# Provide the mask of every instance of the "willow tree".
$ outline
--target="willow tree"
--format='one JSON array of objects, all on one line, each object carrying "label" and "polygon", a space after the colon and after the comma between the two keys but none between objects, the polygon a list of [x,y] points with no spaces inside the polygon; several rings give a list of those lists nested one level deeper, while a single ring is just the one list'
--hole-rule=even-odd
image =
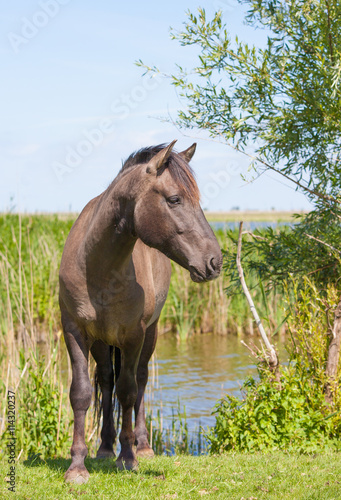
[{"label": "willow tree", "polygon": [[[266,41],[260,48],[230,36],[220,11],[209,21],[204,10],[199,8],[197,16],[189,12],[183,31],[172,31],[172,38],[183,46],[196,46],[198,56],[192,68],[177,67],[176,73],[171,75],[171,82],[178,90],[184,105],[177,115],[177,125],[182,128],[206,130],[210,136],[251,157],[251,163],[257,171],[272,170],[292,181],[298,189],[307,195],[316,207],[309,215],[301,217],[292,232],[281,231],[277,235],[269,229],[266,240],[254,240],[249,248],[244,266],[257,272],[260,277],[276,284],[283,282],[291,273],[300,278],[309,272],[320,285],[321,294],[326,283],[338,283],[341,275],[340,256],[341,242],[340,211],[341,163],[341,2],[334,0],[301,0],[283,1],[241,0],[241,4],[247,5],[246,24],[252,27],[265,29]],[[341,313],[336,309],[331,347],[333,362],[328,363],[328,375],[335,378],[341,335]],[[263,258],[253,259],[251,247]],[[150,71],[159,72],[157,68],[148,67],[139,62]],[[233,280],[237,275],[231,271]]]},{"label": "willow tree", "polygon": [[317,197],[332,202],[338,198],[340,189],[341,103],[341,3],[337,1],[247,1],[240,2],[249,5],[245,23],[255,27],[266,28],[268,34],[265,46],[258,48],[236,39],[232,41],[219,11],[210,22],[201,8],[198,17],[189,12],[184,31],[172,32],[172,38],[184,46],[193,45],[198,47],[198,64],[190,69],[179,68],[178,74],[172,76],[172,82],[179,90],[180,95],[184,100],[185,110],[179,111],[177,123],[180,127],[206,129],[212,138],[218,138],[229,143],[242,152],[252,149],[255,166],[275,170],[288,177],[313,199]]}]

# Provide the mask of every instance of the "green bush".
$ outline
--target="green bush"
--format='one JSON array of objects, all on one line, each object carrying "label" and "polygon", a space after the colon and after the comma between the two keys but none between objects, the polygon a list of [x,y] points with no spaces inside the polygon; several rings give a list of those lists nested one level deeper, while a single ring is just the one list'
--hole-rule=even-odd
[{"label": "green bush", "polygon": [[333,286],[328,286],[322,298],[313,283],[305,278],[303,287],[292,284],[294,299],[288,308],[288,327],[292,342],[288,345],[289,361],[288,366],[282,366],[280,372],[280,387],[271,373],[261,362],[257,364],[259,380],[252,377],[247,379],[242,386],[243,399],[228,395],[217,403],[214,412],[217,421],[207,434],[211,453],[234,450],[253,452],[253,451],[282,449],[290,451],[312,452],[326,448],[340,449],[341,425],[341,406],[339,386],[340,378],[340,369],[334,390],[334,402],[331,407],[326,404],[324,391],[326,383],[325,369],[330,339],[330,322],[339,299],[339,291]]},{"label": "green bush", "polygon": [[251,377],[244,382],[243,387],[245,394],[242,401],[236,397],[228,395],[215,406],[216,425],[207,435],[212,453],[234,450],[251,452],[263,450],[270,451],[278,449],[292,451],[311,452],[329,447],[338,448],[338,439],[341,431],[335,427],[333,417],[335,412],[331,413],[325,402],[323,392],[317,392],[309,378],[301,379],[294,366],[283,369],[281,375],[281,390],[276,384],[271,373],[258,366],[259,382]]},{"label": "green bush", "polygon": [[70,427],[71,423],[65,414],[65,408],[67,395],[62,393],[59,386],[52,381],[48,373],[44,373],[46,368],[46,363],[42,360],[38,361],[32,356],[26,373],[19,384],[17,401],[19,402],[17,425],[17,446],[18,450],[22,449],[25,456],[35,455],[39,454],[43,458],[50,458],[63,455],[68,452],[71,444],[70,439]]}]

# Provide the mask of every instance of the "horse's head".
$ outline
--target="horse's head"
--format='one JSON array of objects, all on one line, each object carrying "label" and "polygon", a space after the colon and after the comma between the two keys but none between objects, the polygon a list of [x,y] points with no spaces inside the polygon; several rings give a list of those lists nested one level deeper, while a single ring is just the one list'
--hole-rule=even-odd
[{"label": "horse's head", "polygon": [[157,249],[189,271],[193,281],[199,282],[206,281],[216,278],[220,273],[222,265],[222,253],[216,238],[204,215],[199,203],[199,191],[191,169],[188,164],[195,152],[196,144],[181,153],[172,152],[175,140],[167,147],[156,147],[149,150],[151,157],[142,167],[142,179],[134,210],[134,226],[135,234],[146,244]]}]

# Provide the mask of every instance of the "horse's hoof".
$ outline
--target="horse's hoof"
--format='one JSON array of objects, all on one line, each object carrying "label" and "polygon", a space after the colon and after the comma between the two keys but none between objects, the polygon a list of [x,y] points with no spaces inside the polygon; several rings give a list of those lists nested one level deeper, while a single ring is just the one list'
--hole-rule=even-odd
[{"label": "horse's hoof", "polygon": [[124,459],[120,457],[116,460],[116,465],[119,470],[137,471],[138,469],[138,461],[135,459]]},{"label": "horse's hoof", "polygon": [[150,458],[154,457],[154,452],[152,448],[148,446],[146,446],[139,448],[137,446],[136,452],[137,456],[144,458]]},{"label": "horse's hoof", "polygon": [[78,468],[68,469],[68,470],[65,474],[64,478],[67,483],[79,484],[83,484],[87,482],[90,476],[90,475],[86,468],[85,467],[83,468]]},{"label": "horse's hoof", "polygon": [[104,450],[98,450],[96,455],[96,459],[102,459],[111,458],[115,458],[115,454],[112,450],[108,450],[102,449]]}]

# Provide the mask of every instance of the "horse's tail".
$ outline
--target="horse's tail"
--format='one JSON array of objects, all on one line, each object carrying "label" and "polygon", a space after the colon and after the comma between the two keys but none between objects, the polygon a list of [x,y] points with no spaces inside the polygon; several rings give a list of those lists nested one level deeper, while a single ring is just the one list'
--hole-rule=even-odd
[{"label": "horse's tail", "polygon": [[[116,390],[117,381],[119,377],[121,366],[121,353],[119,348],[117,347],[110,346],[110,358],[113,369],[114,386],[113,395],[113,402],[114,418],[116,417],[116,429],[118,429],[120,416],[120,405],[117,397]],[[99,382],[97,368],[97,364],[96,366],[94,376],[94,395],[95,421],[97,421],[97,425],[99,428],[103,407],[102,402],[101,391]]]},{"label": "horse's tail", "polygon": [[100,422],[100,420],[102,412],[102,405],[101,392],[98,378],[97,363],[96,365],[94,375],[94,419],[98,429]]}]

